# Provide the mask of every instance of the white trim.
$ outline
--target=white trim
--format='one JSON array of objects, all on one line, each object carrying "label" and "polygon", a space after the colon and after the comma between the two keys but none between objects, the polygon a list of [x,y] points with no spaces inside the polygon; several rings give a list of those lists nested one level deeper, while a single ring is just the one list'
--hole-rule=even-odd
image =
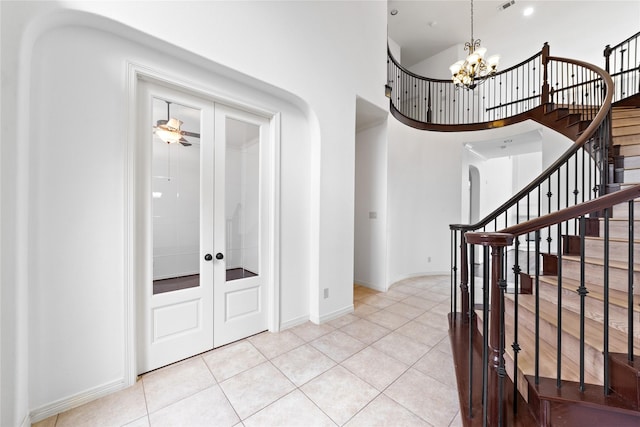
[{"label": "white trim", "polygon": [[137,317],[136,279],[138,270],[143,267],[137,259],[136,252],[138,245],[136,233],[138,214],[136,210],[136,198],[137,186],[135,177],[138,161],[136,157],[137,113],[137,83],[139,79],[149,81],[208,99],[212,102],[243,110],[270,120],[272,142],[269,157],[271,164],[271,214],[269,228],[272,252],[269,257],[271,275],[268,282],[269,305],[269,331],[277,333],[280,329],[280,190],[281,175],[280,164],[281,129],[280,125],[281,113],[234,99],[205,87],[197,82],[189,81],[167,72],[131,62],[127,63],[127,95],[128,99],[127,132],[128,137],[125,164],[126,175],[125,180],[125,236],[127,244],[125,251],[125,261],[126,271],[124,295],[126,299],[125,316],[125,352],[124,371],[126,376],[122,386],[133,385],[137,376],[137,356],[136,351]]},{"label": "white trim", "polygon": [[381,286],[370,283],[364,281],[354,280],[354,284],[357,285],[362,286],[381,292],[385,292],[388,290]]},{"label": "white trim", "polygon": [[30,412],[30,422],[35,423],[42,420],[92,401],[110,394],[119,391],[128,387],[127,380],[123,378],[88,390],[70,397],[58,400],[50,404],[41,407]]},{"label": "white trim", "polygon": [[270,186],[271,193],[269,198],[270,204],[270,210],[269,239],[271,246],[269,250],[271,276],[269,282],[274,285],[269,287],[269,299],[271,302],[271,315],[268,319],[268,327],[271,332],[277,332],[281,331],[280,318],[280,218],[280,214],[281,166],[280,162],[281,158],[281,113],[275,113],[270,120],[270,127],[271,151],[269,160],[271,169]]},{"label": "white trim", "polygon": [[310,320],[316,323],[321,324],[332,320],[342,316],[346,314],[353,313],[354,311],[354,306],[355,305],[351,304],[343,308],[320,316],[317,322],[313,319]]},{"label": "white trim", "polygon": [[285,330],[305,323],[310,320],[308,316],[301,316],[294,319],[284,322],[280,325],[280,331]]},{"label": "white trim", "polygon": [[29,413],[27,413],[23,419],[22,424],[21,422],[20,427],[30,427],[32,423],[31,417]]},{"label": "white trim", "polygon": [[124,213],[125,237],[124,263],[125,271],[123,295],[124,299],[124,317],[123,321],[124,333],[124,364],[123,368],[125,385],[131,386],[135,382],[137,375],[137,354],[136,341],[137,337],[136,308],[136,282],[137,268],[135,224],[136,218],[135,199],[136,141],[137,128],[136,123],[137,110],[136,106],[137,94],[137,68],[132,64],[127,64],[127,122],[127,136],[124,168],[125,172],[124,183],[125,188]]},{"label": "white trim", "polygon": [[407,275],[404,275],[400,277],[395,279],[391,284],[390,282],[388,289],[390,290],[392,286],[393,286],[404,280],[405,280],[418,277],[427,276],[432,276],[451,275],[451,271],[445,271],[441,272],[429,272],[415,273]]}]

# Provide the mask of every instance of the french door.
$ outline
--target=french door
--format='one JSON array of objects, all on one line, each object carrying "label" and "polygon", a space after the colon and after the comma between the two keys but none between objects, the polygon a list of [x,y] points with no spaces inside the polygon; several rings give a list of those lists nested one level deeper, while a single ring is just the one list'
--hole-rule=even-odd
[{"label": "french door", "polygon": [[266,225],[269,211],[265,188],[268,171],[265,146],[269,143],[269,121],[265,118],[217,104],[212,101],[149,82],[139,81],[139,132],[137,157],[138,229],[142,243],[139,247],[144,267],[138,270],[138,373],[143,373],[262,331],[267,329],[268,234]]}]

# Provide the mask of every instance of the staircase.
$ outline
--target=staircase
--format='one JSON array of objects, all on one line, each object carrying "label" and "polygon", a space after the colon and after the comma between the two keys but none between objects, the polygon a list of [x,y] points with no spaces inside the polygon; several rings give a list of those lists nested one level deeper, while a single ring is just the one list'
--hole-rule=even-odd
[{"label": "staircase", "polygon": [[[640,318],[640,222],[635,212],[640,206],[640,75],[639,33],[611,48],[605,48],[606,71],[581,61],[550,56],[547,43],[541,52],[493,77],[471,91],[458,90],[448,81],[421,77],[406,71],[389,55],[387,88],[391,112],[400,122],[418,129],[437,131],[464,131],[486,129],[532,119],[567,136],[576,143],[532,182],[477,224],[451,224],[452,265],[450,333],[464,425],[502,426],[567,425],[640,426]],[[520,76],[529,76],[526,84],[519,83]]]}]

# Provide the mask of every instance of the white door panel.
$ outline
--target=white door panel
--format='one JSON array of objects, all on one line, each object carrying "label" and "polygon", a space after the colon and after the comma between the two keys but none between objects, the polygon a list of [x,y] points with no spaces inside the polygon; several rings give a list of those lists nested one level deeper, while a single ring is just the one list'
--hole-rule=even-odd
[{"label": "white door panel", "polygon": [[[142,81],[139,85],[140,136],[138,142],[139,167],[137,177],[141,191],[139,206],[146,221],[140,228],[143,251],[146,267],[139,275],[138,360],[138,372],[143,373],[213,348],[213,263],[204,259],[205,254],[212,254],[213,240],[213,174],[214,106],[212,102]],[[167,119],[169,113],[183,121],[181,129],[200,134],[199,138],[192,136],[184,137],[191,145],[186,146],[179,143],[168,144],[152,132],[160,119]]]},{"label": "white door panel", "polygon": [[267,330],[267,280],[269,276],[268,255],[268,183],[268,162],[265,157],[268,152],[269,137],[269,121],[265,118],[232,108],[216,104],[215,133],[216,137],[215,158],[215,190],[216,196],[215,219],[215,248],[224,258],[216,261],[214,269],[215,280],[214,293],[214,343],[216,347]]},{"label": "white door panel", "polygon": [[[138,373],[143,373],[268,329],[269,228],[270,163],[267,155],[270,151],[270,123],[268,119],[218,104],[159,85],[139,81],[139,131],[136,166],[138,235],[142,243],[137,246],[137,253],[145,267],[137,272],[138,294]],[[168,144],[159,137],[157,126],[174,117],[181,120],[187,146],[176,142]]]}]

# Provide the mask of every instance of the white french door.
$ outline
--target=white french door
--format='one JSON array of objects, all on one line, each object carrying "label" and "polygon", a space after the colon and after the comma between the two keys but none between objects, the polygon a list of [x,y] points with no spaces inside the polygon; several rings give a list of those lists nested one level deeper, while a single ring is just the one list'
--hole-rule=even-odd
[{"label": "white french door", "polygon": [[269,121],[264,118],[217,104],[209,100],[144,81],[138,81],[139,137],[136,155],[137,205],[137,234],[143,243],[136,245],[142,267],[137,270],[138,330],[138,373],[146,372],[262,331],[267,330],[268,226],[268,168]]},{"label": "white french door", "polygon": [[267,280],[269,276],[268,247],[268,229],[269,201],[267,188],[269,172],[268,163],[269,121],[265,118],[225,106],[216,103],[215,124],[215,192],[216,196],[214,229],[216,254],[214,273],[214,345],[217,347],[257,333],[267,329]]}]

